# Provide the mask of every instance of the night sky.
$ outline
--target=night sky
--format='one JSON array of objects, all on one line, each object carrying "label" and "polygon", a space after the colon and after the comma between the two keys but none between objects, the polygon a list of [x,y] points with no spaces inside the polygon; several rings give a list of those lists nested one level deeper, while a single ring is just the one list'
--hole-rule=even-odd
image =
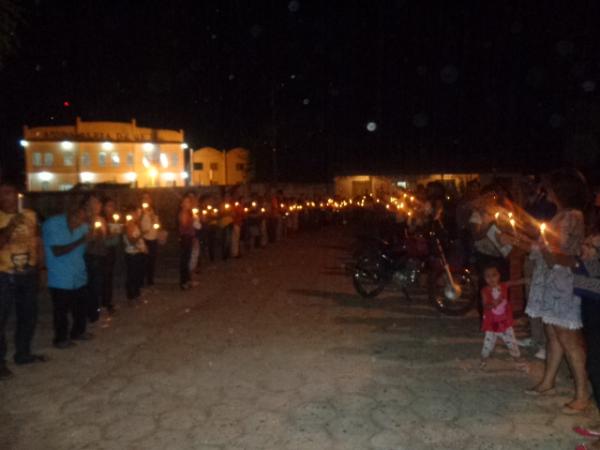
[{"label": "night sky", "polygon": [[258,179],[270,179],[275,176],[287,180],[328,180],[334,173],[479,170],[544,171],[569,161],[590,170],[600,163],[600,2],[594,0],[568,1],[469,1],[385,0],[377,1],[277,0],[146,0],[29,0],[20,2],[22,20],[16,31],[17,44],[0,69],[0,123],[1,163],[4,171],[23,171],[19,143],[22,125],[72,124],[77,114],[85,120],[129,120],[134,116],[141,126],[184,129],[190,146],[226,148],[245,146],[252,150]]}]

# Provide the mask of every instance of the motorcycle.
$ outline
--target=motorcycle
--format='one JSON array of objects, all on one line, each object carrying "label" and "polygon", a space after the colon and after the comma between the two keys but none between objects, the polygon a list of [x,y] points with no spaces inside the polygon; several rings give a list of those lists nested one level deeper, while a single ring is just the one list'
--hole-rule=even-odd
[{"label": "motorcycle", "polygon": [[473,308],[478,299],[477,284],[473,270],[469,268],[456,256],[450,263],[437,232],[432,231],[424,235],[408,236],[397,247],[384,240],[369,238],[355,256],[355,263],[352,269],[353,284],[357,292],[364,298],[371,299],[377,297],[387,286],[393,286],[403,292],[406,297],[410,298],[409,289],[417,284],[420,274],[427,273],[428,278],[427,287],[428,298],[435,308],[446,315],[457,316],[463,315]]}]

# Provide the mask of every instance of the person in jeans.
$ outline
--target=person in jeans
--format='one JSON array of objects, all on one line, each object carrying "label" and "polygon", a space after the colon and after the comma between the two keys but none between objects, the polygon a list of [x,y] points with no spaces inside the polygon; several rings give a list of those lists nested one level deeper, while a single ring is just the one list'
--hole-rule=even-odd
[{"label": "person in jeans", "polygon": [[[86,332],[87,294],[87,284],[88,280],[84,256],[87,242],[93,238],[88,222],[85,203],[79,203],[70,209],[67,213],[51,217],[42,225],[42,233],[46,263],[48,274],[48,285],[53,304],[54,338],[54,346],[60,349],[64,349],[74,346],[73,340],[88,340],[92,338],[91,334]],[[72,315],[72,323],[69,331],[69,315]]]},{"label": "person in jeans", "polygon": [[140,226],[140,221],[142,216],[142,212],[140,208],[135,206],[131,206],[126,209],[126,222],[123,237],[125,248],[126,280],[126,294],[129,305],[132,306],[140,300],[146,265],[146,260],[148,252],[145,239],[144,240]]},{"label": "person in jeans", "polygon": [[141,212],[140,227],[147,251],[147,255],[145,259],[145,268],[143,281],[147,287],[152,287],[154,284],[154,279],[157,255],[158,247],[158,231],[155,225],[160,223],[159,218],[154,209],[151,196],[147,193],[144,193],[141,198]]},{"label": "person in jeans", "polygon": [[16,310],[15,351],[14,358],[15,364],[27,364],[46,361],[45,356],[31,353],[31,343],[35,330],[37,318],[37,297],[38,275],[37,267],[38,257],[38,227],[35,213],[20,206],[18,190],[16,186],[3,180],[0,184],[0,378],[6,378],[12,375],[5,362],[7,347],[5,336],[5,326],[14,306]]}]

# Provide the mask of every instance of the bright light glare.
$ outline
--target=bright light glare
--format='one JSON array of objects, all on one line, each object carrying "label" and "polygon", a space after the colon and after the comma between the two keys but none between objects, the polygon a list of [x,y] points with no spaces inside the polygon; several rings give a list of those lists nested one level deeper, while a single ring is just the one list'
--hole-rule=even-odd
[{"label": "bright light glare", "polygon": [[114,146],[115,145],[111,142],[103,142],[101,145],[102,149],[108,151],[113,150]]},{"label": "bright light glare", "polygon": [[49,181],[53,178],[53,174],[49,172],[44,171],[39,173],[38,176],[39,177],[41,181]]},{"label": "bright light glare", "polygon": [[129,172],[125,175],[127,180],[131,182],[135,181],[137,178],[137,174],[134,172]]},{"label": "bright light glare", "polygon": [[65,150],[70,150],[74,148],[74,144],[72,142],[68,141],[64,141],[62,142],[61,143],[61,148]]},{"label": "bright light glare", "polygon": [[150,151],[154,150],[154,144],[147,142],[142,144],[142,149],[145,151]]},{"label": "bright light glare", "polygon": [[92,181],[94,177],[94,174],[90,172],[81,172],[80,176],[81,180],[81,182],[86,183],[87,183]]},{"label": "bright light glare", "polygon": [[164,168],[168,167],[169,164],[167,155],[163,153],[161,153],[160,156],[160,162],[162,167]]},{"label": "bright light glare", "polygon": [[20,139],[20,145],[23,147],[28,147],[29,144],[27,140],[22,139],[21,141]]}]

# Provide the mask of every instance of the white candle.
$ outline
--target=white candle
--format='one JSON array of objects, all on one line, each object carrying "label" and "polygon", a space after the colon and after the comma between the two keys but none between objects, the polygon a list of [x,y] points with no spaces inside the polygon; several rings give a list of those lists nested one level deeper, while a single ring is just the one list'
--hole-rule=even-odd
[{"label": "white candle", "polygon": [[23,201],[24,197],[23,194],[19,193],[18,196],[18,203],[17,207],[18,213],[22,213],[23,211]]}]

